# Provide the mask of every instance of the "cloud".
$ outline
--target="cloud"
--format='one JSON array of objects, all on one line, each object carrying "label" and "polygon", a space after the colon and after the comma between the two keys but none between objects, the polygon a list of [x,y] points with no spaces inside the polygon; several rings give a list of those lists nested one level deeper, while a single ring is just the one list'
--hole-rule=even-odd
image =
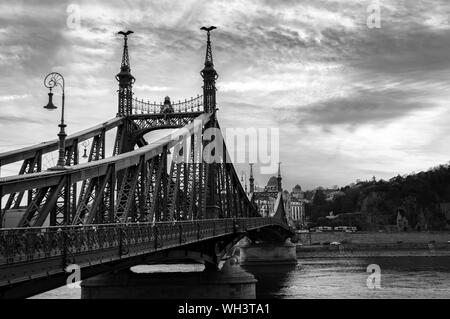
[{"label": "cloud", "polygon": [[307,105],[304,107],[288,107],[284,108],[279,112],[280,120],[287,121],[292,121],[300,125],[320,125],[325,127],[337,125],[342,125],[354,128],[354,127],[369,124],[387,124],[400,118],[419,110],[430,109],[435,106],[415,98],[420,94],[408,91],[394,90],[386,89],[388,90],[360,90],[349,96],[333,98]]},{"label": "cloud", "polygon": [[134,89],[143,91],[158,92],[165,92],[170,90],[170,88],[169,87],[161,86],[156,86],[140,85],[136,85],[135,84]]},{"label": "cloud", "polygon": [[33,123],[38,124],[42,124],[43,122],[42,120],[34,119],[22,116],[2,115],[0,118],[0,124],[2,128],[4,124],[5,125],[13,125],[19,128],[21,124]]},{"label": "cloud", "polygon": [[[449,5],[447,0],[425,1],[381,1],[381,29],[369,29],[366,25],[368,0],[330,0],[240,1],[236,0],[188,1],[78,1],[81,11],[81,27],[73,29],[67,26],[67,3],[47,0],[36,2],[4,0],[0,5],[0,65],[3,75],[0,79],[0,131],[3,140],[20,143],[37,140],[37,130],[42,140],[55,137],[59,112],[44,113],[42,107],[47,101],[47,92],[42,83],[46,73],[59,70],[66,79],[67,129],[70,133],[93,125],[115,116],[117,107],[117,83],[114,77],[119,71],[123,40],[115,32],[124,29],[134,30],[129,45],[132,72],[136,79],[134,94],[140,99],[160,101],[168,94],[173,101],[202,93],[202,80],[199,72],[203,66],[206,35],[198,29],[203,25],[215,25],[219,28],[212,33],[214,63],[219,74],[217,99],[220,110],[218,116],[222,127],[280,127],[281,158],[286,186],[301,183],[304,188],[347,183],[375,172],[386,178],[435,165],[450,155],[448,149],[450,112],[447,105],[450,95],[450,36],[448,19]],[[60,101],[60,92],[55,92],[55,104]],[[21,128],[20,134],[10,128],[14,125]],[[259,176],[260,183],[269,176]]]},{"label": "cloud", "polygon": [[6,95],[0,96],[0,102],[10,101],[14,100],[23,99],[30,97],[30,95],[26,94],[22,94],[24,95]]}]

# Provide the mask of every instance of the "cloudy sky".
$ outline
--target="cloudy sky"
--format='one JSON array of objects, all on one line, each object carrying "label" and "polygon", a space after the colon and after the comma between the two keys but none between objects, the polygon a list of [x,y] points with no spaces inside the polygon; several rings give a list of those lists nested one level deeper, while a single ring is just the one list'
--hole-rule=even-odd
[{"label": "cloudy sky", "polygon": [[[368,28],[366,23],[375,2],[362,0],[272,1],[185,1],[17,1],[3,0],[0,5],[0,150],[4,151],[55,138],[59,112],[48,112],[41,107],[47,102],[47,92],[43,85],[43,78],[51,71],[61,72],[66,79],[67,132],[72,133],[114,117],[117,110],[117,83],[113,77],[119,70],[122,41],[115,33],[123,28],[135,31],[129,42],[132,71],[137,80],[133,91],[138,98],[160,101],[168,94],[174,101],[201,93],[202,80],[199,75],[204,57],[204,36],[199,29],[202,25],[214,25],[219,28],[213,34],[213,49],[215,66],[219,74],[218,89],[219,120],[222,127],[247,127],[280,128],[280,153],[285,187],[289,188],[298,183],[304,188],[349,184],[357,179],[382,178],[423,170],[449,161],[450,153],[450,109],[447,104],[450,97],[450,5],[447,0],[403,1],[379,0],[381,28]],[[256,179],[259,186],[265,184],[269,175],[258,174]],[[81,20],[77,23],[76,14],[79,7]],[[248,167],[239,164],[239,172]],[[55,104],[60,100],[55,91]]]}]

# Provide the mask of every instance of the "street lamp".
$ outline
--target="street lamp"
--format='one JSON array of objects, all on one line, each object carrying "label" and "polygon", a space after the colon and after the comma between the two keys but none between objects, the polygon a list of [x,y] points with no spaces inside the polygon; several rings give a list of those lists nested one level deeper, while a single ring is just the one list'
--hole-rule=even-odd
[{"label": "street lamp", "polygon": [[44,83],[45,87],[49,88],[50,92],[48,93],[49,99],[49,103],[43,107],[48,110],[53,110],[57,108],[53,103],[52,99],[53,95],[52,90],[55,86],[60,86],[62,90],[62,106],[61,121],[59,125],[60,129],[58,134],[59,140],[59,155],[58,159],[57,166],[50,169],[56,170],[65,169],[65,140],[66,136],[65,129],[66,125],[64,123],[64,109],[65,91],[64,93],[65,84],[64,79],[62,75],[56,72],[52,72],[45,77]]}]

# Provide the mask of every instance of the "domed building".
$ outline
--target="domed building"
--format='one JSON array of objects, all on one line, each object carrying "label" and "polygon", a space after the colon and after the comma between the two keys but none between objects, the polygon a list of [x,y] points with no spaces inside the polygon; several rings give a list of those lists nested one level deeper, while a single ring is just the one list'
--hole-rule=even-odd
[{"label": "domed building", "polygon": [[304,199],[304,192],[302,190],[301,186],[297,184],[292,190],[291,196],[296,199],[301,200],[299,199]]},{"label": "domed building", "polygon": [[265,188],[265,191],[270,192],[278,192],[278,182],[277,177],[273,176],[271,176]]},{"label": "domed building", "polygon": [[250,196],[252,196],[252,200],[255,202],[259,209],[260,216],[273,216],[279,208],[279,204],[282,199],[281,206],[285,207],[283,198],[282,193],[282,186],[281,182],[282,180],[280,168],[280,164],[279,162],[278,172],[278,176],[274,176],[270,177],[263,191],[257,191],[255,190],[253,174],[252,165],[250,165]]},{"label": "domed building", "polygon": [[261,216],[272,216],[276,210],[277,200],[282,200],[282,205],[289,223],[293,226],[304,228],[306,221],[306,216],[305,209],[307,201],[300,185],[297,184],[290,194],[287,190],[283,191],[282,186],[282,180],[280,166],[278,168],[278,176],[274,176],[270,177],[263,191],[257,191],[255,190],[252,165],[250,167],[250,194],[257,205]]}]

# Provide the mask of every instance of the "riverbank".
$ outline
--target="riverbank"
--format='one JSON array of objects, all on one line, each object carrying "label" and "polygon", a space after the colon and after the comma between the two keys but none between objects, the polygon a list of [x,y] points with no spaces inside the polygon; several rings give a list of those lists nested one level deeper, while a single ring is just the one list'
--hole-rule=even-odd
[{"label": "riverbank", "polygon": [[364,257],[413,256],[450,256],[450,232],[406,232],[390,233],[368,232],[347,233],[339,232],[324,232],[322,233],[305,233],[299,234],[299,238],[296,249],[298,258],[321,258]]},{"label": "riverbank", "polygon": [[321,245],[333,242],[339,242],[343,244],[380,244],[403,243],[415,243],[419,244],[438,243],[448,243],[450,240],[450,232],[447,231],[443,232],[367,232],[359,231],[354,233],[336,232],[323,232],[301,233],[298,234],[298,243],[305,245]]},{"label": "riverbank", "polygon": [[301,260],[303,258],[341,258],[364,257],[373,257],[420,256],[450,256],[450,244],[428,244],[406,243],[402,243],[400,244],[352,244],[330,245],[297,245],[296,249],[297,253],[297,257]]}]

